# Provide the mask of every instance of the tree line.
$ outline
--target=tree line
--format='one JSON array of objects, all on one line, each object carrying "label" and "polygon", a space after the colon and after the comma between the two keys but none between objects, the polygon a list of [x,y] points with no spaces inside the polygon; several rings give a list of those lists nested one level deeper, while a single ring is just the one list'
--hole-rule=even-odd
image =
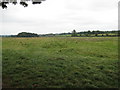
[{"label": "tree line", "polygon": [[38,34],[34,33],[24,32],[19,33],[16,35],[3,35],[0,37],[48,37],[61,36],[75,37],[98,37],[111,36],[120,36],[120,31],[101,31],[97,30],[97,31],[92,30],[94,31],[87,30],[89,31],[76,32],[76,30],[72,30],[74,31],[66,33],[52,34],[54,33],[46,34]]},{"label": "tree line", "polygon": [[101,31],[97,30],[97,31],[92,30],[94,31],[87,30],[89,31],[77,32],[75,31],[77,30],[73,30],[71,34],[72,37],[85,36],[89,36],[87,37],[94,36],[120,36],[120,31],[119,30],[117,31]]}]

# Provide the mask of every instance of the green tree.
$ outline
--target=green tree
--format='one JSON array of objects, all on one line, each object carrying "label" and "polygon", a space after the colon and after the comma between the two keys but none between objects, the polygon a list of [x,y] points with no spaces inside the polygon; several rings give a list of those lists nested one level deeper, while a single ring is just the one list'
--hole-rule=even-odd
[{"label": "green tree", "polygon": [[71,37],[72,36],[73,37],[77,37],[77,33],[75,29],[74,31],[73,29]]},{"label": "green tree", "polygon": [[97,32],[95,35],[96,36],[98,36]]},{"label": "green tree", "polygon": [[106,35],[107,36],[109,36],[107,32]]},{"label": "green tree", "polygon": [[89,29],[88,31],[88,35],[86,36],[90,36],[91,35],[91,31]]},{"label": "green tree", "polygon": [[34,33],[22,32],[18,34],[17,37],[38,37],[39,35]]}]

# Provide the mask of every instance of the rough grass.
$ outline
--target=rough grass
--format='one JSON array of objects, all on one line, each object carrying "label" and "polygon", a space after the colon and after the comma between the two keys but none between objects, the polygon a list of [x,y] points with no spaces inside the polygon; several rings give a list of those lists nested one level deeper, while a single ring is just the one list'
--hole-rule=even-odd
[{"label": "rough grass", "polygon": [[86,88],[84,87],[92,88],[114,88],[118,87],[118,41],[117,37],[90,37],[92,38],[84,37],[76,37],[78,38],[70,37],[56,37],[43,37],[39,38],[4,38],[2,39],[2,43],[3,47],[2,47],[3,76],[3,87],[28,88],[79,88],[77,87]]}]

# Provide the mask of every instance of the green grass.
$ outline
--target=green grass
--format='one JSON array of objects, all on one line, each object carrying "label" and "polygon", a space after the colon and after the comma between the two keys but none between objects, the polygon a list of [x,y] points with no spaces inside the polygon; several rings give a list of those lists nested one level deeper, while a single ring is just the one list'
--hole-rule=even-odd
[{"label": "green grass", "polygon": [[2,55],[3,61],[2,59],[3,67],[3,87],[27,88],[79,88],[77,87],[86,88],[84,87],[93,88],[117,88],[118,86],[118,38],[116,37],[90,37],[92,38],[86,37],[42,37],[40,38],[3,38],[2,41]]}]

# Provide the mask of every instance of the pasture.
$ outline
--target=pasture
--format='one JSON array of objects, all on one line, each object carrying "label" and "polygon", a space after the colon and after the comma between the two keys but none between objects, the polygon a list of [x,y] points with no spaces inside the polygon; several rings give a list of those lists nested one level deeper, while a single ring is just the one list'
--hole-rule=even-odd
[{"label": "pasture", "polygon": [[3,74],[3,88],[11,87],[16,88],[87,88],[117,88],[118,86],[118,38],[116,37],[49,37],[27,38],[12,38],[8,37],[10,38],[2,38],[2,56]]}]

